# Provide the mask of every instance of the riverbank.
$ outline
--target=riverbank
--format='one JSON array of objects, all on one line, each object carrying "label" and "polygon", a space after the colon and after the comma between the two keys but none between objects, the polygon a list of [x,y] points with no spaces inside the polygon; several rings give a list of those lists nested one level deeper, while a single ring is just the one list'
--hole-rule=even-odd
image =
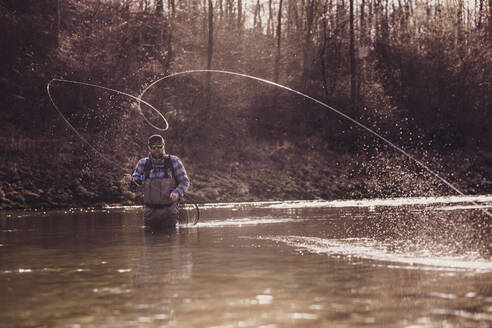
[{"label": "riverbank", "polygon": [[[206,165],[186,156],[181,157],[193,182],[189,194],[201,202],[220,202],[323,199],[327,200],[421,196],[456,195],[454,191],[404,157],[381,154],[370,156],[315,150],[308,152],[295,148],[266,144],[258,149],[256,158],[238,162],[225,159],[213,165]],[[130,189],[122,180],[123,170],[115,167],[89,151],[83,151],[66,142],[40,139],[19,144],[9,143],[8,149],[3,142],[0,154],[3,158],[0,164],[0,209],[20,209],[88,207],[101,207],[107,205],[137,205],[142,203],[141,191]],[[445,156],[435,156],[432,168],[466,194],[492,194],[492,154],[484,152],[468,152],[461,150]],[[132,158],[122,165],[131,172],[136,158]]]}]

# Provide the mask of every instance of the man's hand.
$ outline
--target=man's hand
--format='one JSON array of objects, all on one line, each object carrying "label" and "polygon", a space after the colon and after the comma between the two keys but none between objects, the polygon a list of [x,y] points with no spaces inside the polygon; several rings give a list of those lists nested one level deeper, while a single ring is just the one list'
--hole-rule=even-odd
[{"label": "man's hand", "polygon": [[179,197],[179,196],[176,192],[172,192],[170,195],[170,199],[174,202],[177,202]]},{"label": "man's hand", "polygon": [[123,178],[123,181],[128,184],[130,184],[132,181],[132,176],[129,174],[125,174]]}]

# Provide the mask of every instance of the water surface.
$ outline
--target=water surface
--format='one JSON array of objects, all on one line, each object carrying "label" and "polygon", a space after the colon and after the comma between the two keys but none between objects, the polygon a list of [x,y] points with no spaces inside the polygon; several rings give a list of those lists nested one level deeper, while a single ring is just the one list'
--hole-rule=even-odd
[{"label": "water surface", "polygon": [[311,201],[202,205],[202,217],[196,226],[180,226],[174,231],[153,232],[142,228],[142,208],[110,208],[102,210],[77,210],[53,212],[3,212],[0,216],[0,318],[2,327],[136,327],[469,327],[492,327],[492,261],[490,257],[490,229],[482,210],[491,207],[492,196],[331,202]]}]

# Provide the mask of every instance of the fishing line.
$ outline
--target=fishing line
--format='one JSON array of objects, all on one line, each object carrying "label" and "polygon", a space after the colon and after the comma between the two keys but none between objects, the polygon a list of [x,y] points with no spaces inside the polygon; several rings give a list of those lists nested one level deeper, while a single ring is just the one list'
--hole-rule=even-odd
[{"label": "fishing line", "polygon": [[[138,110],[146,122],[156,129],[160,131],[167,131],[169,127],[168,122],[162,113],[151,104],[145,101],[140,98],[130,94],[114,89],[90,83],[83,82],[70,80],[60,79],[52,79],[47,85],[47,90],[49,98],[55,109],[65,122],[83,142],[87,144],[95,153],[99,154],[102,158],[111,163],[115,165],[124,171],[126,171],[120,164],[112,160],[106,156],[97,149],[84,137],[78,131],[68,120],[63,114],[59,108],[56,104],[51,93],[50,89],[52,82],[57,82],[88,86],[101,89],[123,95],[131,98],[137,101],[138,105]],[[161,117],[165,124],[165,128],[161,128],[154,125],[147,119],[143,112],[141,106],[141,102],[149,107]]]},{"label": "fishing line", "polygon": [[[50,89],[52,83],[55,82],[67,83],[93,87],[120,94],[131,98],[137,101],[138,105],[138,110],[146,122],[154,128],[160,131],[167,131],[169,127],[168,122],[162,113],[149,103],[139,98],[127,93],[114,89],[90,83],[61,79],[52,79],[47,85],[47,92],[50,100],[56,110],[65,122],[83,142],[89,146],[96,154],[100,155],[103,159],[121,169],[124,173],[128,171],[117,162],[109,158],[92,145],[70,122],[61,111],[53,99]],[[186,218],[186,225],[190,222],[195,226],[200,217],[199,208],[196,201],[189,194],[185,197],[189,200],[195,211],[193,213],[191,220],[189,214],[184,208],[186,201],[185,199],[178,201],[177,205],[178,211],[178,215]],[[141,102],[148,106],[158,114],[162,118],[165,123],[165,127],[161,128],[156,126],[149,121],[144,114],[141,108]],[[132,178],[132,183],[138,186],[138,185]]]},{"label": "fishing line", "polygon": [[[182,75],[196,73],[216,73],[242,77],[258,81],[284,89],[311,100],[320,105],[336,113],[372,134],[412,160],[446,185],[460,195],[465,196],[465,194],[422,162],[404,150],[373,130],[344,113],[330,106],[315,98],[296,90],[272,81],[249,75],[241,73],[221,70],[215,70],[202,69],[198,70],[188,70],[168,75],[156,80],[147,86],[138,97],[140,100],[150,88],[159,83],[170,78]],[[490,217],[492,216],[485,208],[483,211]],[[480,204],[474,202],[476,206]],[[140,110],[140,102],[138,104]]]},{"label": "fishing line", "polygon": [[[124,95],[129,97],[137,101],[138,110],[148,124],[159,131],[168,131],[169,125],[164,116],[152,105],[142,99],[146,92],[155,85],[167,79],[187,74],[202,73],[215,73],[236,76],[250,79],[265,83],[294,93],[311,100],[325,108],[334,112],[375,136],[416,163],[422,168],[439,180],[451,189],[460,195],[465,196],[465,194],[452,184],[422,162],[403,149],[365,125],[333,107],[328,105],[317,99],[299,91],[269,80],[264,79],[246,74],[235,72],[219,70],[198,69],[200,70],[191,70],[183,71],[167,75],[152,82],[142,91],[138,97],[132,95],[118,90],[89,83],[60,79],[53,79],[48,83],[47,88],[50,100],[59,114],[69,126],[87,145],[104,159],[116,165],[123,170],[126,171],[122,166],[107,157],[90,144],[65,117],[54,102],[50,92],[50,86],[52,82],[70,83],[94,87]],[[151,123],[144,114],[141,107],[141,103],[143,103],[159,114],[166,124],[166,128],[160,128]],[[485,209],[481,210],[488,216],[492,218],[492,214]],[[472,202],[476,205],[480,204]]]}]

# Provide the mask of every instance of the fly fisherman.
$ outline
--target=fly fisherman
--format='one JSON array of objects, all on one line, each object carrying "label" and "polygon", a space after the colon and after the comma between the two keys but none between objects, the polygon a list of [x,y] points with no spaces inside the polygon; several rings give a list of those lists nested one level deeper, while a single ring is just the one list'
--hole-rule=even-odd
[{"label": "fly fisherman", "polygon": [[178,157],[171,155],[165,154],[165,143],[163,137],[159,135],[152,135],[148,141],[148,145],[150,153],[148,157],[140,159],[132,175],[125,175],[125,179],[129,182],[144,186],[144,224],[153,228],[166,227],[173,227],[176,225],[178,216],[177,207],[177,201],[182,197],[190,186],[190,182],[185,169],[181,161]]}]

